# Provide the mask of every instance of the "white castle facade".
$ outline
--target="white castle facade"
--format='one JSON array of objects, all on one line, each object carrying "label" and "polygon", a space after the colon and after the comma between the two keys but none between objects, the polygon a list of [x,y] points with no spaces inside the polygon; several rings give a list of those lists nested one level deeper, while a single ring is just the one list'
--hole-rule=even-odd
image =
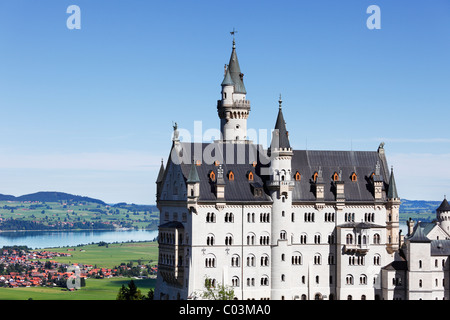
[{"label": "white castle facade", "polygon": [[[388,166],[382,143],[376,151],[321,151],[292,149],[283,115],[281,96],[270,147],[266,150],[247,139],[247,119],[250,113],[250,101],[246,99],[246,91],[233,40],[232,54],[223,79],[221,97],[217,104],[222,139],[211,143],[180,142],[176,125],[171,149],[166,166],[162,164],[157,181],[157,205],[160,211],[158,273],[154,299],[199,299],[207,281],[212,286],[222,284],[233,288],[236,299],[308,300],[313,299],[405,299],[434,298],[433,294],[424,293],[424,282],[434,281],[434,273],[423,270],[434,265],[433,242],[417,236],[423,242],[415,242],[413,228],[403,246],[399,231],[399,199],[392,170]],[[439,297],[448,299],[448,254],[437,257],[441,275]],[[418,255],[426,255],[421,258],[423,268],[417,271],[408,264],[409,259],[417,259]],[[448,235],[437,222],[436,234],[442,239],[447,239]],[[417,276],[422,278],[422,288],[418,281],[412,279]],[[409,287],[417,290],[409,294]]]}]

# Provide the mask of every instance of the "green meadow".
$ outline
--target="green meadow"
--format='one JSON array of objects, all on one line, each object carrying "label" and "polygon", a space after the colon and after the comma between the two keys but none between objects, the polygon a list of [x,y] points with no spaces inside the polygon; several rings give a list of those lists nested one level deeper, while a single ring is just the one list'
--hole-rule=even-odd
[{"label": "green meadow", "polygon": [[[81,246],[45,249],[45,250],[57,252],[70,253],[71,257],[58,257],[54,258],[55,261],[68,264],[79,263],[91,265],[99,267],[112,268],[123,263],[133,262],[133,264],[148,264],[153,265],[157,264],[158,256],[158,246],[157,242],[130,242],[128,243],[117,243],[100,246],[96,244]],[[69,249],[75,250],[70,252]]]}]

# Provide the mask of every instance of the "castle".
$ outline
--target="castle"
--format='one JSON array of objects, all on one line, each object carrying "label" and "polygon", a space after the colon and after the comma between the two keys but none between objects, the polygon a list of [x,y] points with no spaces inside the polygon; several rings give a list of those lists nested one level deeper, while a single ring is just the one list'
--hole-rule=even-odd
[{"label": "castle", "polygon": [[[393,170],[389,170],[383,143],[374,151],[332,151],[292,150],[284,118],[281,96],[278,102],[278,111],[270,145],[267,150],[247,138],[247,121],[251,110],[233,39],[231,58],[225,68],[217,110],[220,121],[221,139],[208,143],[180,142],[177,124],[174,128],[172,145],[166,165],[162,163],[157,180],[157,205],[160,212],[158,273],[154,299],[200,299],[206,285],[215,286],[220,284],[233,288],[235,299],[309,300],[314,299],[398,299],[417,298],[422,295],[421,290],[408,294],[405,288],[412,275],[422,277],[422,290],[432,277],[424,268],[429,267],[439,245],[424,238],[431,227],[421,224],[411,231],[403,244],[399,231],[399,200]],[[421,270],[409,269],[409,260],[421,255]],[[447,238],[447,231],[436,231],[432,233]],[[442,296],[448,299],[448,282]],[[410,288],[419,286],[417,281],[409,284]],[[439,250],[448,254],[446,244]],[[444,253],[445,267],[448,273],[447,257]],[[445,223],[450,224],[445,214]]]}]

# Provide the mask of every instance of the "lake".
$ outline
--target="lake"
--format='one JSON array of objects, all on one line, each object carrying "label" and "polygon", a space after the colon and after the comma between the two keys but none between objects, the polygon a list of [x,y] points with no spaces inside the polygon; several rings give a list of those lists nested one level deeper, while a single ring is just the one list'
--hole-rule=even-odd
[{"label": "lake", "polygon": [[137,241],[151,241],[157,237],[159,231],[135,230],[92,230],[88,231],[27,231],[5,232],[0,232],[0,248],[4,246],[21,245],[25,245],[32,249],[43,248],[73,246],[84,244],[96,243],[103,241],[107,243]]}]

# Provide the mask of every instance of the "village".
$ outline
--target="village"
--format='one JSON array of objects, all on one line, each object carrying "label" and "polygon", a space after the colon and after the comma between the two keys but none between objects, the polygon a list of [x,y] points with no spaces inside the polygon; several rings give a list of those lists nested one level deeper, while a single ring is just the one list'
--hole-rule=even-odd
[{"label": "village", "polygon": [[[122,276],[130,276],[142,278],[155,276],[157,271],[157,266],[150,267],[145,265],[132,266],[124,263],[114,269],[96,267],[92,265],[82,264],[65,264],[55,261],[54,258],[65,256],[71,256],[70,252],[66,253],[35,250],[30,250],[22,248],[18,248],[3,247],[0,251],[0,287],[8,287],[12,288],[21,287],[44,286],[52,286],[67,287],[67,281],[70,277],[74,276],[74,272],[69,271],[71,266],[77,266],[80,271],[81,286],[84,287],[86,278],[106,278]],[[67,249],[69,251],[75,249]]]}]

